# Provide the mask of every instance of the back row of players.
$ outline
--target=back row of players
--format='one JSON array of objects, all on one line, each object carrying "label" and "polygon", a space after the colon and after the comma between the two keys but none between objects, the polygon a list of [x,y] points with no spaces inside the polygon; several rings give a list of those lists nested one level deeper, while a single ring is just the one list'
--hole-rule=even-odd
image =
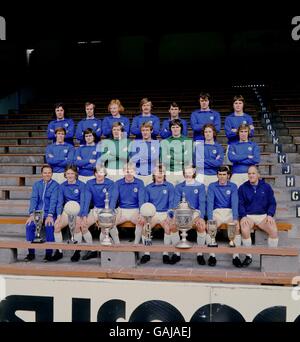
[{"label": "back row of players", "polygon": [[[256,166],[250,166],[248,170],[248,180],[239,187],[230,181],[230,172],[227,166],[219,167],[217,173],[217,181],[210,184],[206,193],[205,186],[196,180],[196,169],[191,165],[185,166],[183,172],[184,180],[175,186],[166,180],[166,170],[163,164],[157,164],[153,171],[153,181],[145,187],[143,181],[137,178],[135,173],[136,169],[134,164],[126,163],[123,167],[123,177],[115,182],[108,178],[106,168],[98,164],[94,169],[94,179],[89,180],[86,184],[78,180],[78,173],[76,165],[70,165],[65,168],[64,175],[66,181],[59,185],[52,177],[52,168],[46,164],[42,169],[42,179],[34,184],[30,204],[29,217],[26,223],[26,240],[33,241],[35,234],[35,226],[33,218],[33,210],[44,210],[46,241],[63,242],[61,230],[68,225],[68,218],[63,206],[69,201],[77,201],[81,207],[76,221],[75,240],[81,243],[83,238],[89,245],[93,243],[89,229],[96,221],[99,208],[104,208],[105,193],[109,194],[110,208],[117,210],[116,225],[109,231],[115,244],[120,243],[117,225],[130,221],[135,225],[135,245],[145,238],[142,235],[142,228],[145,223],[139,212],[141,205],[146,202],[154,203],[157,212],[151,223],[153,227],[159,223],[164,229],[164,245],[178,244],[180,238],[174,219],[169,213],[171,209],[177,207],[182,198],[184,192],[187,201],[194,210],[193,225],[197,232],[197,245],[202,246],[211,242],[206,227],[205,219],[216,220],[218,228],[222,223],[236,222],[235,246],[251,246],[250,230],[256,225],[268,234],[268,246],[277,248],[278,240],[276,224],[273,218],[276,210],[276,203],[273,191],[270,185],[259,179],[259,173]],[[252,255],[248,253],[242,263],[238,254],[233,254],[232,264],[237,267],[246,267],[252,263]],[[53,256],[51,250],[46,250],[45,261],[57,261],[63,257],[62,250],[56,250]],[[173,264],[181,260],[180,253],[175,253],[170,257],[166,251],[163,255],[163,262]],[[83,261],[97,256],[97,251],[89,251],[82,257]],[[208,265],[215,266],[217,261],[215,255],[211,253],[208,260]],[[206,262],[202,253],[198,253],[197,258],[198,264],[203,266]],[[30,261],[35,258],[35,250],[31,248],[25,260]],[[73,262],[80,260],[80,251],[76,250],[71,258]],[[141,259],[141,264],[150,261],[150,253],[145,253]],[[104,237],[100,233],[100,240]]]}]

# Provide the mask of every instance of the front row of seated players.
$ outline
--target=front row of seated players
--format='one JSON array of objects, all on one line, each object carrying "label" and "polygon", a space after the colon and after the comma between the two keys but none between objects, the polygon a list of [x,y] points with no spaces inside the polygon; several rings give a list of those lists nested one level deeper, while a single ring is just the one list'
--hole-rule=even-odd
[{"label": "front row of seated players", "polygon": [[[176,245],[179,240],[179,236],[173,216],[167,214],[172,208],[176,208],[185,192],[187,202],[195,210],[193,224],[197,231],[197,244],[203,246],[208,243],[210,238],[206,233],[206,225],[204,219],[207,211],[207,218],[216,220],[218,227],[222,224],[234,221],[237,225],[235,245],[240,246],[242,241],[244,246],[251,246],[250,233],[255,224],[269,235],[268,242],[269,247],[277,247],[278,241],[276,224],[273,218],[276,208],[276,203],[273,191],[270,185],[259,179],[259,174],[256,166],[251,166],[248,170],[249,180],[242,185],[237,192],[237,186],[228,180],[228,167],[220,167],[218,171],[218,181],[210,184],[208,188],[206,211],[206,195],[204,185],[195,181],[195,170],[191,165],[184,168],[184,181],[175,187],[165,179],[165,167],[159,164],[154,170],[153,182],[145,188],[142,181],[135,177],[135,166],[129,163],[123,166],[124,177],[114,183],[106,177],[106,171],[104,167],[95,167],[94,172],[96,178],[88,181],[86,185],[77,179],[78,175],[76,166],[68,166],[65,171],[66,181],[59,187],[57,182],[51,179],[52,171],[51,166],[43,166],[42,171],[42,179],[34,184],[29,213],[31,213],[26,225],[26,239],[31,242],[34,238],[35,228],[33,221],[33,210],[43,209],[44,213],[46,229],[46,241],[53,241],[53,228],[55,229],[54,236],[56,242],[62,242],[61,230],[68,225],[67,215],[63,211],[64,204],[68,201],[77,201],[80,205],[81,209],[76,221],[75,240],[80,243],[83,237],[87,243],[92,244],[92,237],[88,229],[97,219],[96,213],[99,208],[104,208],[104,196],[107,191],[110,195],[110,206],[115,209],[118,205],[117,213],[116,226],[129,220],[136,225],[135,238],[135,244],[139,243],[142,235],[143,219],[139,214],[139,209],[145,201],[153,202],[157,209],[157,213],[151,225],[161,224],[164,229],[164,245]],[[233,254],[233,265],[237,267],[248,266],[252,261],[252,257],[249,253],[242,263],[237,254]],[[63,255],[61,250],[57,250],[52,258],[52,251],[46,250],[45,261],[55,261],[61,259]],[[180,260],[180,253],[175,253],[170,259],[167,253],[163,253],[163,262],[173,264]],[[114,242],[119,244],[118,230],[115,226],[110,232]],[[215,254],[211,253],[207,265],[216,266]],[[88,252],[83,256],[84,260],[96,257],[97,253],[93,252]],[[199,253],[196,259],[201,266],[206,263],[203,255]],[[30,248],[26,261],[34,260],[34,250]],[[71,260],[77,262],[80,258],[80,252],[76,250]],[[140,262],[144,263],[150,261],[150,255],[145,253]],[[242,240],[238,223],[238,217],[240,217]],[[91,202],[95,207],[88,213]]]}]

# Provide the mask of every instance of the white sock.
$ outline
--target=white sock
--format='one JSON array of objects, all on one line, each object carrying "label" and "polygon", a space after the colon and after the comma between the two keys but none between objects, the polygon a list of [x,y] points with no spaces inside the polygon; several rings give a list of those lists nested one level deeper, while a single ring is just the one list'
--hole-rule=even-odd
[{"label": "white sock", "polygon": [[83,237],[87,244],[93,244],[92,236],[90,232],[91,231],[87,231],[87,232],[83,234]]},{"label": "white sock", "polygon": [[[170,233],[169,235],[165,233],[164,234],[164,245],[171,245],[172,239]],[[168,255],[168,252],[163,252],[163,255]]]},{"label": "white sock", "polygon": [[215,253],[210,253],[209,256],[214,257],[215,257]]},{"label": "white sock", "polygon": [[209,234],[206,234],[206,239],[205,237],[206,242],[206,246],[207,245],[211,244],[212,240]]},{"label": "white sock", "polygon": [[278,238],[270,238],[269,236],[268,241],[268,247],[270,247],[274,248],[278,247]]},{"label": "white sock", "polygon": [[[240,235],[236,235],[234,241],[236,247],[240,247],[241,246],[242,238],[241,240],[241,235],[239,234]],[[239,257],[239,254],[235,253],[234,255],[233,253],[233,258],[238,257]]]},{"label": "white sock", "polygon": [[135,232],[135,237],[134,244],[139,244],[141,239],[142,233],[142,226],[138,225],[136,225]]},{"label": "white sock", "polygon": [[120,244],[119,235],[117,227],[115,227],[110,230],[110,234],[112,238],[114,243],[116,244]]},{"label": "white sock", "polygon": [[[172,245],[176,246],[178,242],[179,243],[180,241],[180,237],[179,232],[173,232],[172,231],[171,236]],[[180,253],[179,252],[175,252],[176,255],[179,256],[180,256]]]},{"label": "white sock", "polygon": [[[251,238],[247,238],[249,239],[242,239],[243,246],[247,247],[251,247],[252,243]],[[252,254],[245,254],[248,256],[252,258]]]},{"label": "white sock", "polygon": [[[204,246],[205,244],[206,238],[206,234],[207,236],[206,232],[201,233],[197,232],[197,244],[200,246]],[[201,253],[197,253],[197,255],[204,255]]]},{"label": "white sock", "polygon": [[[62,243],[63,242],[62,233],[60,232],[56,233],[54,233],[55,242],[60,243]],[[59,249],[59,252],[62,253],[62,251],[63,250]]]},{"label": "white sock", "polygon": [[[144,246],[146,246],[145,243],[145,238],[142,234],[142,242]],[[150,252],[144,252],[144,255],[150,255]]]},{"label": "white sock", "polygon": [[80,231],[79,233],[75,233],[74,236],[74,240],[78,242],[79,243],[83,242],[82,241],[82,234]]},{"label": "white sock", "polygon": [[105,236],[102,232],[102,231],[101,229],[99,238],[100,244],[102,242]]}]

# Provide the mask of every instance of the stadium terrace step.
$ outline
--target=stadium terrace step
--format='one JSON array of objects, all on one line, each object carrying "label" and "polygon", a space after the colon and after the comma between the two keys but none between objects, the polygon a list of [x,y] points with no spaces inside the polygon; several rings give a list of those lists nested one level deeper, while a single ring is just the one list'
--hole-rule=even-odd
[{"label": "stadium terrace step", "polygon": [[41,175],[23,174],[22,173],[18,174],[13,174],[9,173],[7,174],[0,174],[0,186],[5,186],[9,185],[18,186],[32,186],[34,182],[40,179],[41,179]]},{"label": "stadium terrace step", "polygon": [[28,153],[26,154],[0,154],[0,160],[1,164],[14,163],[25,163],[26,166],[29,163],[35,163],[40,164],[44,163],[44,157],[45,159],[43,152],[42,154],[36,153],[38,154]]}]

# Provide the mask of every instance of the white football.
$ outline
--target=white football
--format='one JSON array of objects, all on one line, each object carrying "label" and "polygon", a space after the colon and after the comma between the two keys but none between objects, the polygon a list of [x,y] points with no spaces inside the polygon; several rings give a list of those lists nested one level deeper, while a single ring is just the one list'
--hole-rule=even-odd
[{"label": "white football", "polygon": [[67,215],[71,215],[76,216],[80,211],[80,205],[75,201],[69,201],[65,204],[64,208],[64,212],[65,211]]},{"label": "white football", "polygon": [[148,203],[144,203],[141,207],[140,210],[140,214],[145,217],[152,217],[156,214],[156,210],[155,206],[151,203],[147,202]]}]

